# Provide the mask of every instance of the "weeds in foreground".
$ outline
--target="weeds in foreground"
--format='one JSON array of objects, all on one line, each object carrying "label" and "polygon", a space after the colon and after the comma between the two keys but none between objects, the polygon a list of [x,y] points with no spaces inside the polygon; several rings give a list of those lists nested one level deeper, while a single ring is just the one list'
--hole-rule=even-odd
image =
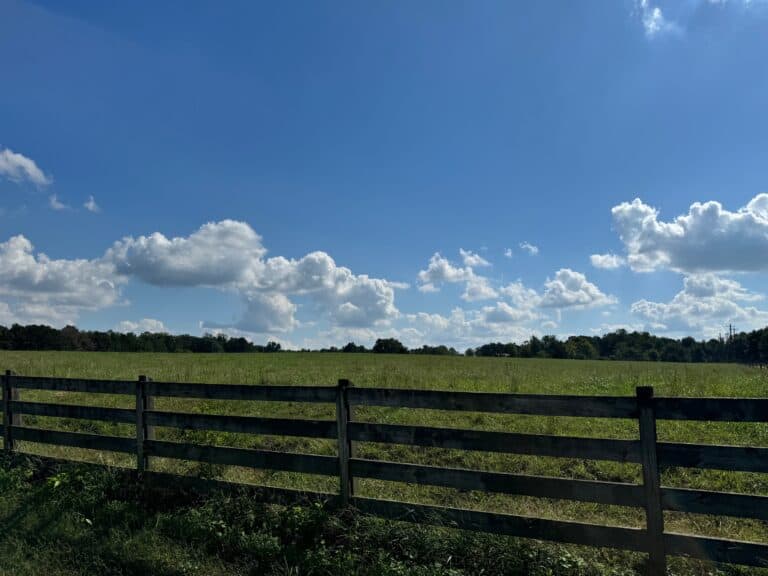
[{"label": "weeds in foreground", "polygon": [[[161,575],[224,574],[280,576],[360,575],[365,576],[555,576],[629,576],[640,572],[642,557],[586,549],[548,545],[517,539],[380,520],[347,511],[328,511],[319,501],[295,506],[269,505],[251,501],[245,491],[235,490],[204,495],[173,488],[145,488],[124,471],[80,465],[53,465],[20,456],[0,459],[0,574],[49,574]],[[722,572],[699,563],[676,563],[671,574],[747,574],[735,568]]]}]

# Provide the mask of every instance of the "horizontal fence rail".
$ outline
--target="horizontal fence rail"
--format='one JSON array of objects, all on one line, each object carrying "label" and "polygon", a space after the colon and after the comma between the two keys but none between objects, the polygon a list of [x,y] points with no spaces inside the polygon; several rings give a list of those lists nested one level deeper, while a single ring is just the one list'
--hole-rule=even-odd
[{"label": "horizontal fence rail", "polygon": [[145,415],[146,423],[153,426],[170,427],[192,430],[212,430],[239,433],[336,439],[337,435],[336,422],[332,421],[270,418],[169,412],[147,411]]},{"label": "horizontal fence rail", "polygon": [[[649,554],[648,574],[663,575],[668,554],[719,562],[768,567],[768,545],[665,532],[663,511],[726,516],[768,521],[768,496],[666,487],[660,485],[659,469],[680,467],[768,473],[768,447],[724,446],[661,442],[656,439],[656,420],[768,422],[768,398],[654,398],[652,388],[638,388],[637,397],[504,394],[353,387],[346,379],[337,386],[279,386],[156,382],[143,376],[134,381],[76,379],[20,376],[8,371],[2,377],[3,444],[6,452],[18,450],[17,441],[134,454],[140,479],[221,487],[232,483],[153,472],[150,458],[167,458],[212,464],[339,477],[339,495],[301,492],[282,488],[252,487],[264,501],[287,503],[308,495],[384,518],[567,543],[615,548]],[[368,498],[355,493],[358,478],[474,491],[642,508],[648,521],[643,529],[570,522]],[[361,442],[640,464],[643,472],[643,484],[569,479],[375,460],[356,457],[356,444]],[[640,423],[640,436],[637,440],[573,437],[355,421],[355,408],[362,406],[572,417],[633,419]],[[296,419],[155,410],[156,397],[214,400],[336,404],[336,420]],[[325,439],[337,442],[337,456],[310,454],[156,440],[156,428]],[[135,396],[134,408],[114,408],[22,400],[19,392],[28,390]],[[24,422],[25,416],[101,421],[135,426],[135,438],[36,428]]]}]

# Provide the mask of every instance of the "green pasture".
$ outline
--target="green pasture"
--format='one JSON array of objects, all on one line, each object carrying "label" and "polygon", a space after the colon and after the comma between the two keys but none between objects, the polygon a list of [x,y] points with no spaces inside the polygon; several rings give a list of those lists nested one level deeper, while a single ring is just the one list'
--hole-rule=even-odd
[{"label": "green pasture", "polygon": [[[635,386],[654,386],[656,396],[703,396],[768,397],[768,370],[735,365],[548,360],[544,359],[483,358],[301,353],[231,355],[153,354],[0,351],[0,368],[26,375],[136,380],[142,374],[159,381],[254,384],[334,385],[340,377],[351,380],[355,386],[418,388],[488,392],[607,395],[634,395]],[[361,480],[359,495],[542,517],[628,526],[642,526],[644,513],[637,509],[415,486],[392,482]],[[361,443],[357,453],[364,458],[572,478],[640,482],[640,467],[615,463]],[[637,421],[623,420],[505,415],[388,408],[357,408],[355,420],[532,433],[611,438],[637,438]],[[338,479],[287,473],[275,473],[158,459],[150,463],[154,469],[243,482],[331,492],[336,491]],[[157,398],[156,408],[166,410],[278,417],[334,419],[334,405],[190,400]],[[666,441],[739,445],[768,446],[768,424],[659,422],[659,438]],[[335,441],[169,429],[157,429],[157,439],[335,455]],[[768,495],[768,475],[686,469],[665,470],[662,485]],[[756,521],[698,515],[666,513],[667,530],[768,542],[768,524]],[[134,436],[133,426],[127,425],[25,416],[25,424],[49,428],[115,435]],[[133,397],[28,391],[22,391],[22,399],[132,408]],[[21,451],[120,466],[135,465],[129,456],[22,443]],[[632,565],[631,557],[591,549],[583,553],[592,561]],[[679,570],[707,572],[686,562]]]}]

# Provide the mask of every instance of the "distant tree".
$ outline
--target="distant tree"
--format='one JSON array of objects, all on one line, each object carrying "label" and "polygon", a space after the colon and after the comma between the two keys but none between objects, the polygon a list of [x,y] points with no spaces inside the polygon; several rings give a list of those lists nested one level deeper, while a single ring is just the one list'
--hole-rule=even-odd
[{"label": "distant tree", "polygon": [[572,336],[566,341],[565,345],[566,353],[568,358],[585,360],[597,358],[598,354],[597,350],[590,339],[585,336]]},{"label": "distant tree", "polygon": [[762,332],[759,343],[760,358],[760,362],[764,364],[768,364],[768,328],[761,330]]},{"label": "distant tree", "polygon": [[357,345],[353,342],[349,342],[340,350],[345,353],[361,353],[368,352],[364,345]]},{"label": "distant tree", "polygon": [[267,344],[264,351],[268,353],[272,353],[279,352],[282,350],[281,344],[277,342],[271,341],[267,343]]},{"label": "distant tree", "polygon": [[384,339],[379,339],[376,341],[372,350],[374,353],[397,354],[407,354],[408,350],[400,341],[394,338],[388,338]]}]

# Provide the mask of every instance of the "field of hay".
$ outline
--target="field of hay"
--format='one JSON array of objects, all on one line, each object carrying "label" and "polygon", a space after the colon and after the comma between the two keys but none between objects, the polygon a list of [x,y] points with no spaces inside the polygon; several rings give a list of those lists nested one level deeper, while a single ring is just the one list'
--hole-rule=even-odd
[{"label": "field of hay", "polygon": [[[606,395],[634,395],[635,386],[652,385],[659,396],[717,396],[768,397],[768,371],[736,365],[679,364],[522,359],[294,353],[234,355],[0,352],[0,367],[24,375],[120,379],[135,379],[141,374],[160,381],[259,384],[334,385],[340,377],[351,380],[355,386],[367,386],[493,392]],[[362,479],[359,495],[560,519],[628,526],[642,526],[644,518],[639,509],[471,492]],[[358,454],[365,458],[583,479],[640,482],[639,465],[375,444],[359,444]],[[384,408],[361,408],[356,411],[355,420],[490,430],[610,438],[638,438],[637,421],[470,413]],[[151,461],[154,469],[252,483],[333,492],[337,489],[337,479],[289,473],[276,473],[158,459]],[[155,406],[161,410],[303,418],[334,419],[333,405],[189,400],[158,398]],[[768,424],[658,422],[659,440],[716,444],[768,446]],[[169,429],[158,428],[157,439],[335,455],[336,441]],[[768,475],[673,468],[663,473],[662,485],[768,495]],[[758,521],[666,513],[667,530],[764,542],[768,542],[768,525]],[[134,436],[133,426],[27,416],[24,423],[50,428],[117,435]],[[122,407],[133,407],[133,398],[30,391],[22,391],[22,399]],[[21,451],[132,467],[133,457],[21,443]],[[586,551],[589,556],[622,565],[624,556],[603,551]]]}]

